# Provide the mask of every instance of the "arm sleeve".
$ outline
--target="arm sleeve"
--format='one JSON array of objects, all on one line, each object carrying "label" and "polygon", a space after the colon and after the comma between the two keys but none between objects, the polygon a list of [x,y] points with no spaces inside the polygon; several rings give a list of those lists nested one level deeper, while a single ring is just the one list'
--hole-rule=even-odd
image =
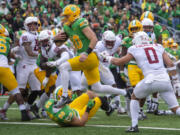
[{"label": "arm sleeve", "polygon": [[63,62],[67,61],[70,57],[68,52],[63,52],[61,55],[60,59],[56,60],[57,64],[57,66],[60,66]]}]

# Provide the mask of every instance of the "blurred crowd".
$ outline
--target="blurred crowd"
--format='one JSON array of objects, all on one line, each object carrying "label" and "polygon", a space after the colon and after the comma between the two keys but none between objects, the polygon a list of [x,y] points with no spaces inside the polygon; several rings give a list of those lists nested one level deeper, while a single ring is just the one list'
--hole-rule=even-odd
[{"label": "blurred crowd", "polygon": [[[168,20],[168,25],[174,27],[172,28],[180,29],[180,11],[179,0],[133,0],[135,1],[129,0],[72,0],[2,0],[0,3],[0,23],[9,31],[11,39],[14,39],[14,33],[23,29],[23,25],[24,19],[28,16],[38,16],[40,23],[42,29],[49,28],[47,29],[52,29],[56,27],[61,27],[61,19],[60,15],[63,9],[66,5],[70,3],[74,3],[78,5],[81,9],[81,16],[87,18],[91,26],[96,33],[98,38],[100,39],[101,35],[106,29],[113,30],[117,34],[122,34],[123,37],[128,36],[128,32],[127,28],[130,21],[134,19],[138,19],[139,15],[131,10],[131,6],[134,4],[132,3],[141,4],[141,13],[148,10],[159,15]],[[170,35],[166,28],[166,25],[165,25],[163,29],[167,35],[171,36]],[[164,21],[160,23],[167,24]]]}]

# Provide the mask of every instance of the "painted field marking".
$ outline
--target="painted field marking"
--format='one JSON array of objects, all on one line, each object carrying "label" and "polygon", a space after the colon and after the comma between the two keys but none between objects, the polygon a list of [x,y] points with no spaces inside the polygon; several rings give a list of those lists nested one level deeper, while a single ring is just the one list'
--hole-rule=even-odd
[{"label": "painted field marking", "polygon": [[[57,124],[55,123],[41,123],[27,122],[0,122],[0,124],[5,124],[9,125],[7,124],[16,125],[42,125],[53,126],[57,126]],[[95,127],[110,128],[126,128],[130,126],[126,126],[112,125],[93,125],[87,124],[86,127]],[[180,128],[168,128],[154,127],[138,127],[142,129],[146,129],[161,130],[169,130],[173,131],[171,130],[176,131],[180,131]]]}]

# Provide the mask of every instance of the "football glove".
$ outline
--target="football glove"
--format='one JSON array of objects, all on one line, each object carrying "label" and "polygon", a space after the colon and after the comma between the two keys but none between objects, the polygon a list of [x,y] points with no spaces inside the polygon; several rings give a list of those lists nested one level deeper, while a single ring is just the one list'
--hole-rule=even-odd
[{"label": "football glove", "polygon": [[46,62],[46,65],[50,67],[54,67],[57,66],[57,62],[55,61],[48,61],[50,62]]},{"label": "football glove", "polygon": [[111,64],[111,59],[114,57],[110,56],[110,54],[106,51],[104,51],[100,53],[100,55],[104,60],[109,61],[107,62]]},{"label": "football glove", "polygon": [[94,107],[95,103],[95,101],[93,100],[89,100],[88,104],[87,105],[86,112],[88,112],[88,114],[93,107]]}]

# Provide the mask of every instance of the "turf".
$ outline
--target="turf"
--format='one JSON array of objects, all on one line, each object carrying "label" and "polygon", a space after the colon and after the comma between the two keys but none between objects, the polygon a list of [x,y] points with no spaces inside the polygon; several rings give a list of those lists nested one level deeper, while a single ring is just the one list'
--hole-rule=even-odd
[{"label": "turf", "polygon": [[[103,111],[99,110],[95,116],[86,124],[86,127],[68,127],[64,128],[58,126],[53,122],[47,118],[48,119],[45,119],[33,120],[29,122],[23,122],[23,124],[20,120],[20,112],[19,112],[16,104],[13,104],[9,110],[8,109],[7,115],[9,119],[8,121],[4,121],[0,120],[0,135],[55,135],[127,135],[125,134],[130,135],[134,133],[126,133],[125,130],[131,123],[131,121],[127,114],[123,115],[119,115],[115,112],[109,117],[107,117]],[[134,134],[138,135],[180,135],[180,117],[178,116],[172,115],[156,116],[152,114],[147,114],[148,118],[148,119],[141,121],[139,121],[139,126],[140,132]],[[0,106],[2,106],[6,99],[7,98],[1,98],[0,96]],[[167,109],[167,106],[163,103],[160,104],[160,109]],[[155,128],[159,127],[158,128],[160,129],[153,129]],[[11,123],[13,122],[18,122],[16,123]],[[40,125],[40,124],[44,124],[45,125]],[[8,123],[5,122],[10,122]]]}]

